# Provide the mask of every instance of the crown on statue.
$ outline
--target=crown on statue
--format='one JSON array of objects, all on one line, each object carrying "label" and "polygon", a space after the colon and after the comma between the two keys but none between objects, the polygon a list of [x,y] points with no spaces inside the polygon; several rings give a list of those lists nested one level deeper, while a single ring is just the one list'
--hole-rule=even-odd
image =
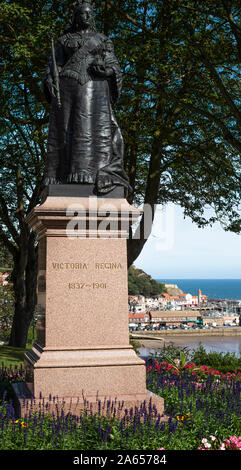
[{"label": "crown on statue", "polygon": [[91,0],[77,0],[73,5],[73,11],[75,11],[84,6],[88,6],[89,8],[94,9],[92,8],[92,4]]}]

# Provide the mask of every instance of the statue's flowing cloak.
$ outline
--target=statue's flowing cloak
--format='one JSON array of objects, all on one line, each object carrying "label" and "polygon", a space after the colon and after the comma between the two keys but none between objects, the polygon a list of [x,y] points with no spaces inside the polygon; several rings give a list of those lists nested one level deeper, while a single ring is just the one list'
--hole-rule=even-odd
[{"label": "statue's flowing cloak", "polygon": [[[121,133],[113,113],[111,103],[117,100],[121,92],[122,80],[120,67],[114,53],[113,45],[110,39],[99,33],[93,32],[88,34],[74,33],[67,33],[58,40],[55,54],[60,80],[61,109],[58,108],[56,99],[50,99],[47,83],[53,76],[53,65],[51,61],[45,75],[44,84],[46,96],[51,102],[51,106],[47,153],[47,160],[45,176],[45,184],[68,183],[83,183],[83,176],[85,182],[98,184],[101,178],[109,176],[113,186],[120,185],[129,188],[128,178],[123,167],[123,141]],[[114,73],[108,80],[97,77],[91,71],[91,65],[97,63],[112,68]],[[102,188],[103,193],[108,189]]]}]

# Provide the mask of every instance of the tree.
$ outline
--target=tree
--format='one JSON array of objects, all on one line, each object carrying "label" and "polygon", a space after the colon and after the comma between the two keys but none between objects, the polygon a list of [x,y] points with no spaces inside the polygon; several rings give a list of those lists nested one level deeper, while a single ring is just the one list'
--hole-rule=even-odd
[{"label": "tree", "polygon": [[153,279],[143,271],[139,269],[137,269],[133,266],[130,266],[128,273],[128,289],[130,295],[143,295],[146,297],[162,295],[160,294],[164,292],[167,292],[164,284],[158,282]]},{"label": "tree", "polygon": [[[155,204],[164,204],[170,201],[181,205],[188,216],[201,227],[219,219],[227,230],[240,231],[240,216],[237,208],[240,201],[240,75],[240,53],[241,49],[240,8],[238,0],[207,1],[171,0],[118,0],[95,0],[97,28],[112,37],[124,76],[124,85],[121,99],[115,109],[125,142],[125,165],[133,190],[128,202],[135,204],[148,203],[155,212]],[[2,186],[0,194],[0,240],[11,254],[14,264],[12,278],[15,301],[15,311],[10,344],[24,348],[36,301],[37,243],[35,236],[26,223],[25,217],[40,200],[45,159],[49,107],[44,98],[41,81],[50,51],[49,34],[52,29],[58,38],[67,20],[71,0],[31,2],[27,0],[16,1],[2,0],[0,7],[2,22],[0,29],[0,46],[2,50],[0,97],[2,113],[0,120],[0,150]],[[128,242],[128,261],[130,266],[140,253],[146,241],[144,237],[144,217],[140,221],[140,239],[131,238]],[[205,213],[206,206],[214,209],[211,217]]]},{"label": "tree", "polygon": [[[11,277],[15,300],[15,311],[9,344],[14,346],[25,347],[27,338],[28,329],[32,319],[36,302],[37,264],[37,247],[35,235],[29,228],[25,220],[26,216],[39,201],[41,189],[42,170],[45,156],[44,138],[46,138],[47,113],[43,103],[43,95],[40,84],[41,68],[45,67],[41,61],[41,47],[40,38],[45,31],[40,20],[40,11],[36,3],[35,10],[30,6],[30,2],[21,2],[21,6],[16,3],[2,2],[0,6],[3,20],[1,28],[1,43],[3,60],[1,66],[2,71],[1,102],[2,115],[0,123],[1,129],[0,154],[1,164],[2,189],[0,195],[0,229],[1,241],[12,255],[14,265]],[[47,55],[47,44],[45,52]]]},{"label": "tree", "polygon": [[[126,92],[122,98],[125,120],[123,127],[125,131],[126,153],[126,164],[135,190],[130,202],[143,202],[152,206],[158,203],[163,204],[169,201],[179,204],[184,208],[184,214],[188,216],[201,227],[219,220],[226,230],[240,231],[240,215],[238,209],[240,198],[240,108],[239,103],[240,87],[240,4],[235,1],[214,2],[188,1],[174,0],[167,2],[138,2],[139,8],[132,17],[122,3],[117,9],[120,16],[125,23],[126,33],[125,41],[131,45],[128,49],[128,55],[123,67],[126,71]],[[146,241],[143,235],[144,227],[144,217],[141,218],[139,231],[142,235],[140,239],[129,239],[129,264],[133,262],[140,253]],[[211,217],[205,212],[206,207],[211,207],[213,211]],[[130,64],[129,58],[134,58],[134,64]],[[114,5],[114,1],[108,0],[109,5]]]}]

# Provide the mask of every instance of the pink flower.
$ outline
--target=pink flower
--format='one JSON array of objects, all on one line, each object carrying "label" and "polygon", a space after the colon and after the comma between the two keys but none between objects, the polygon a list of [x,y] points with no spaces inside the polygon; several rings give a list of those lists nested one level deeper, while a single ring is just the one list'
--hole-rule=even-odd
[{"label": "pink flower", "polygon": [[222,451],[224,446],[225,449],[232,450],[241,450],[241,436],[230,436],[230,438],[228,439],[224,439],[222,443],[221,442]]},{"label": "pink flower", "polygon": [[210,449],[211,448],[211,444],[208,442],[206,438],[203,438],[201,442],[202,442],[205,448],[206,449]]}]

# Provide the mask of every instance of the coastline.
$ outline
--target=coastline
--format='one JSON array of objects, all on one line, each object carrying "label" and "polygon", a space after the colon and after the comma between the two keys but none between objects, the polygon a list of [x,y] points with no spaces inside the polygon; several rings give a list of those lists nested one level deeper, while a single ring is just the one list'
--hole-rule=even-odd
[{"label": "coastline", "polygon": [[177,347],[187,347],[190,345],[201,343],[204,341],[206,344],[211,346],[216,338],[222,345],[222,341],[227,342],[231,341],[236,338],[241,342],[241,327],[229,328],[218,328],[211,330],[199,330],[189,331],[181,330],[170,331],[166,330],[158,332],[136,332],[131,334],[131,338],[139,343],[141,348],[155,350],[161,349],[165,346],[171,345],[171,344]]},{"label": "coastline", "polygon": [[203,294],[206,294],[209,299],[219,299],[226,300],[228,299],[241,300],[241,278],[194,278],[196,279],[190,278],[161,279],[158,278],[157,281],[163,283],[172,284],[176,284],[183,292],[187,292],[193,295],[197,295],[199,287]]}]

